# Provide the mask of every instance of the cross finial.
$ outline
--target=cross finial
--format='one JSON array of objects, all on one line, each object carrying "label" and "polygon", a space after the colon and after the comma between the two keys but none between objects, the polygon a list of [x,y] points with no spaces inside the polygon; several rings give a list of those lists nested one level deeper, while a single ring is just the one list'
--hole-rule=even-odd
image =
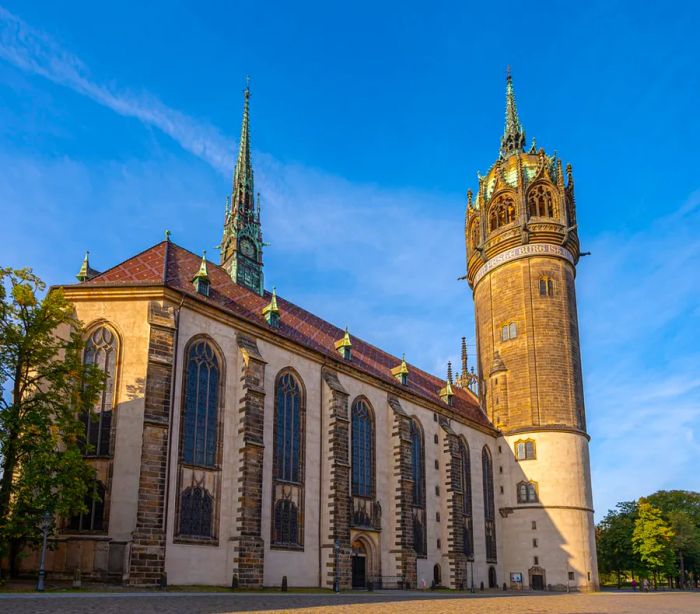
[{"label": "cross finial", "polygon": [[171,231],[167,229],[165,231],[165,240],[169,242],[170,240],[171,235]]},{"label": "cross finial", "polygon": [[511,66],[509,63],[506,68],[506,76],[509,81],[511,78]]}]

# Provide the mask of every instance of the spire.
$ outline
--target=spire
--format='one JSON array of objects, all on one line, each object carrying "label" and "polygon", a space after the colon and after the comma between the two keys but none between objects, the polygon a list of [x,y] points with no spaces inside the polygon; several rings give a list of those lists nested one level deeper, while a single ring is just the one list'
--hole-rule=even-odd
[{"label": "spire", "polygon": [[468,359],[467,350],[466,337],[463,336],[461,339],[461,368],[463,377],[466,376],[468,369],[467,364],[468,366]]},{"label": "spire", "polygon": [[79,282],[84,282],[94,278],[100,273],[91,267],[89,263],[89,251],[86,251],[84,257],[81,267],[76,277]]},{"label": "spire", "polygon": [[275,328],[279,328],[280,317],[280,313],[277,302],[276,292],[276,288],[273,286],[270,303],[262,309],[262,313],[269,325]]},{"label": "spire", "polygon": [[348,327],[346,327],[344,335],[341,339],[337,340],[334,345],[336,349],[346,360],[351,360],[351,353],[352,345],[348,329]]},{"label": "spire", "polygon": [[440,390],[439,395],[443,401],[449,405],[452,405],[452,400],[454,396],[454,392],[452,386],[453,383],[452,378],[452,366],[450,361],[448,361],[447,368],[447,376],[446,383],[445,387]]},{"label": "spire", "polygon": [[500,154],[501,158],[505,158],[512,154],[523,150],[525,145],[525,132],[518,116],[513,85],[509,67],[508,69],[506,83],[506,100],[505,127],[503,136],[501,142]]},{"label": "spire", "polygon": [[264,245],[260,223],[260,199],[259,194],[256,207],[250,140],[249,117],[250,81],[248,77],[244,94],[243,114],[237,159],[233,175],[232,193],[226,204],[226,208],[223,235],[220,246],[221,264],[229,273],[233,281],[246,287],[261,296],[264,295],[263,260],[262,254]]},{"label": "spire", "polygon": [[206,251],[203,251],[202,257],[199,269],[192,279],[192,282],[197,293],[201,294],[205,296],[209,296],[210,282],[208,274],[206,256]]},{"label": "spire", "polygon": [[238,155],[236,165],[234,172],[232,193],[234,211],[237,207],[243,209],[247,208],[252,210],[254,199],[253,170],[251,160],[250,144],[249,123],[250,78],[248,76],[244,93],[244,105]]},{"label": "spire", "polygon": [[405,360],[405,354],[402,355],[402,361],[400,365],[391,369],[391,374],[399,380],[401,384],[406,385],[408,382],[409,370],[407,364]]}]

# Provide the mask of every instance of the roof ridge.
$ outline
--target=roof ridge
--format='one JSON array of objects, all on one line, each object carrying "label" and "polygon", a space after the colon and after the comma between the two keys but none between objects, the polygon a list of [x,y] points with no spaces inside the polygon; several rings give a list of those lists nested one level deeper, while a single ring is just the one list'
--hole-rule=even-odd
[{"label": "roof ridge", "polygon": [[101,277],[123,265],[128,262],[134,260],[159,246],[163,243],[171,242],[164,239],[157,243],[150,246],[151,247],[146,248],[134,255],[101,272],[96,276],[87,282],[83,283],[91,283],[97,280]]}]

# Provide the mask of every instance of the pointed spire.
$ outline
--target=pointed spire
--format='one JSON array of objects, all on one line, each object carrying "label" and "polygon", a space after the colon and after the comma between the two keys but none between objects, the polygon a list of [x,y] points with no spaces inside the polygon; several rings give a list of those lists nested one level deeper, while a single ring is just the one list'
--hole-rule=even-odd
[{"label": "pointed spire", "polygon": [[80,283],[88,280],[91,278],[90,273],[91,269],[89,263],[89,251],[86,251],[84,257],[81,267],[78,274],[77,273],[76,277]]},{"label": "pointed spire", "polygon": [[408,380],[409,370],[407,364],[405,360],[405,352],[402,356],[402,361],[400,365],[391,369],[392,375],[398,379],[402,383],[400,384],[406,385]]},{"label": "pointed spire", "polygon": [[208,279],[208,273],[206,257],[206,250],[203,250],[202,257],[199,270],[195,275],[193,279]]},{"label": "pointed spire", "polygon": [[246,88],[244,92],[244,105],[238,155],[233,180],[233,203],[234,209],[248,207],[252,208],[254,191],[253,180],[253,172],[251,160],[249,124],[249,119],[250,79],[247,78]]},{"label": "pointed spire", "polygon": [[452,386],[453,383],[452,378],[452,366],[450,361],[448,361],[447,368],[447,376],[446,383],[445,387],[440,390],[439,394],[442,400],[448,404],[448,405],[452,405],[452,400],[454,396],[454,392]]},{"label": "pointed spire", "polygon": [[466,337],[463,336],[461,339],[461,368],[463,376],[466,376],[468,368],[467,369],[468,363],[468,357],[467,350]]},{"label": "pointed spire", "polygon": [[525,145],[525,132],[518,116],[512,79],[510,72],[510,68],[508,68],[506,83],[506,101],[505,124],[504,133],[501,142],[500,154],[501,158],[505,158],[512,154],[523,150]]},{"label": "pointed spire", "polygon": [[341,339],[337,340],[334,345],[335,347],[344,359],[349,360],[351,359],[351,353],[352,345],[348,329],[348,327],[346,327],[344,335]]},{"label": "pointed spire", "polygon": [[210,284],[208,273],[206,257],[206,251],[203,251],[202,257],[199,269],[192,280],[196,292],[205,296],[209,296]]},{"label": "pointed spire", "polygon": [[262,313],[269,325],[275,328],[279,328],[280,315],[280,311],[278,307],[276,293],[276,287],[273,287],[271,295],[271,299],[269,304],[263,308]]}]

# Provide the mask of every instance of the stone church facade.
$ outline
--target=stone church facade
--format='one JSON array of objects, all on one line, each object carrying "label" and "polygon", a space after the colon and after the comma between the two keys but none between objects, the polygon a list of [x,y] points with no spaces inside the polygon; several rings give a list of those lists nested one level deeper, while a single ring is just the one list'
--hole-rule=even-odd
[{"label": "stone church facade", "polygon": [[[463,339],[461,372],[443,379],[430,375],[264,289],[260,198],[255,195],[249,136],[249,90],[245,94],[243,123],[231,197],[227,202],[219,265],[166,240],[102,273],[92,270],[86,256],[76,284],[62,287],[87,331],[86,360],[100,364],[108,374],[108,385],[92,417],[85,417],[89,462],[95,467],[97,499],[88,501],[88,512],[61,522],[46,563],[49,575],[71,575],[79,567],[83,576],[117,580],[130,585],[201,584],[248,587],[278,586],[286,575],[289,586],[362,587],[440,585],[453,588],[513,586],[589,590],[598,585],[588,450],[582,384],[574,281],[579,252],[571,168],[533,146],[527,150],[509,76],[505,128],[499,158],[469,196],[466,216],[467,280],[473,291],[476,314],[477,370],[469,368]],[[36,568],[35,555],[22,564]]]}]

